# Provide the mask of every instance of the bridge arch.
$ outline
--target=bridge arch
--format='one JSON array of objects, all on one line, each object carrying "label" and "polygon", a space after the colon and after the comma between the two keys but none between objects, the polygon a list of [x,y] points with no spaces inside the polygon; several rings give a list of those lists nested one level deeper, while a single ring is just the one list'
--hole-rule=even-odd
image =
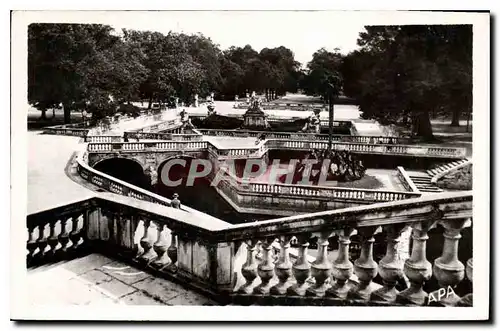
[{"label": "bridge arch", "polygon": [[104,158],[94,163],[93,168],[121,180],[144,189],[151,189],[151,184],[150,177],[145,174],[142,163],[138,160],[134,158],[120,157],[115,156],[113,157]]}]

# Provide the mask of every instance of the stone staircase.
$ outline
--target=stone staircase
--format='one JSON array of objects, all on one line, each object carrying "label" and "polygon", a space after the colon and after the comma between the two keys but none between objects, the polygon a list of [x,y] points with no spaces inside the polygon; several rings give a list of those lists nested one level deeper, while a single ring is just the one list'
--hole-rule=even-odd
[{"label": "stone staircase", "polygon": [[425,173],[422,173],[418,175],[411,175],[409,176],[410,178],[413,182],[420,192],[432,193],[436,193],[443,192],[443,190],[433,183],[431,182],[432,176]]},{"label": "stone staircase", "polygon": [[434,168],[427,170],[427,173],[432,177],[433,177],[442,172],[444,172],[450,170],[450,169],[458,166],[468,161],[468,159],[462,159],[457,161],[456,161],[440,165]]}]

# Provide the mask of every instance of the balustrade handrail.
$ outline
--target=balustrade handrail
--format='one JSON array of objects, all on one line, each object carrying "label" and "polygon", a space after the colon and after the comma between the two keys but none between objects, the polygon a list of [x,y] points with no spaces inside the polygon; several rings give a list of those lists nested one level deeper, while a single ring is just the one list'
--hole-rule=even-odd
[{"label": "balustrade handrail", "polygon": [[[242,130],[230,130],[208,129],[197,129],[200,133],[212,136],[251,137],[263,134],[269,139],[273,138],[282,139],[276,137],[283,136],[287,136],[293,139],[300,138],[309,138],[315,140],[328,140],[329,134],[301,133],[303,132],[286,132],[264,131]],[[387,141],[392,139],[396,145],[398,141],[408,142],[412,139],[392,136],[356,136],[336,134],[331,136],[333,139],[339,138],[343,142],[353,142],[358,143],[364,141],[367,143],[371,140],[375,141],[375,144],[379,145],[378,141],[383,140]]]},{"label": "balustrade handrail", "polygon": [[[397,149],[412,150],[418,149],[426,152],[416,153],[419,155],[450,156],[450,155],[432,151],[449,150],[453,157],[463,157],[466,153],[466,148],[449,147],[427,146],[380,144],[371,144],[347,142],[333,142],[333,150],[343,150],[345,149],[353,151],[369,152],[381,154],[390,153],[401,155],[411,155],[415,154],[399,151]],[[254,156],[261,156],[272,149],[296,150],[305,149],[319,148],[318,144],[325,145],[328,143],[324,141],[310,140],[290,141],[285,139],[273,138],[264,141],[260,147],[223,148],[219,148],[207,141],[166,141],[154,142],[157,144],[177,144],[204,143],[206,146],[201,148],[208,148],[208,143],[217,150],[220,156],[228,156],[230,150],[252,150],[259,153]],[[111,144],[116,147],[119,144],[129,144],[141,146],[148,143],[140,142],[108,142],[105,144]],[[108,150],[101,150],[97,149],[90,152],[105,152]],[[142,149],[151,148],[148,146],[143,146]],[[94,144],[100,144],[98,143],[90,143],[89,148]],[[297,146],[287,146],[287,144],[295,145]],[[131,152],[138,151],[135,149],[131,150]],[[336,148],[341,145],[344,148]],[[165,150],[160,147],[159,150]],[[384,150],[375,150],[382,148]],[[223,154],[221,151],[225,151]]]},{"label": "balustrade handrail", "polygon": [[468,159],[468,160],[464,162],[450,168],[444,171],[438,173],[431,178],[431,183],[436,184],[438,180],[445,176],[450,174],[455,171],[464,167],[468,166],[472,164],[472,159]]},{"label": "balustrade handrail", "polygon": [[[250,238],[302,233],[303,232],[315,232],[353,227],[379,226],[398,223],[410,223],[443,219],[447,220],[472,218],[472,191],[453,192],[439,193],[410,199],[360,206],[311,213],[273,219],[233,225],[227,229],[221,230],[220,236],[226,241],[242,240]],[[394,216],[388,217],[390,212],[394,212]]]},{"label": "balustrade handrail", "polygon": [[[472,218],[472,191],[463,191],[461,192],[452,192],[440,193],[412,199],[332,210],[240,224],[230,224],[214,217],[205,218],[206,222],[196,220],[185,210],[170,208],[147,201],[142,201],[129,197],[100,192],[96,196],[61,206],[27,215],[27,226],[31,227],[36,224],[37,220],[44,220],[47,216],[58,214],[58,217],[71,214],[93,205],[93,201],[106,202],[130,208],[141,215],[148,214],[155,220],[169,222],[169,226],[176,226],[171,222],[180,222],[182,227],[186,230],[206,234],[215,241],[226,241],[244,240],[249,238],[293,234],[304,232],[313,232],[352,227],[380,226],[389,224],[428,221],[433,218],[450,220]],[[394,217],[387,218],[387,212],[397,212]]]},{"label": "balustrade handrail", "polygon": [[[242,179],[231,173],[225,172],[225,175],[229,176],[237,184],[243,186],[237,187],[238,190],[251,192],[256,193],[246,188],[244,185],[265,185],[292,188],[301,188],[313,190],[322,190],[341,191],[358,192],[379,193],[383,193],[404,194],[409,196],[420,197],[422,193],[416,192],[399,191],[385,190],[369,189],[361,188],[337,187],[326,186],[316,185],[296,184],[278,183],[270,183],[250,182]],[[256,192],[262,194],[266,192]]]},{"label": "balustrade handrail", "polygon": [[399,166],[397,168],[398,174],[402,177],[401,180],[402,182],[407,184],[409,188],[412,192],[420,192],[418,188],[414,183],[403,167]]}]

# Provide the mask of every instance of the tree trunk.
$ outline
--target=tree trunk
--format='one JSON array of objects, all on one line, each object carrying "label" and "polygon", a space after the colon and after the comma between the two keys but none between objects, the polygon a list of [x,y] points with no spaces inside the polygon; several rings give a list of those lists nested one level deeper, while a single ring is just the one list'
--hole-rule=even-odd
[{"label": "tree trunk", "polygon": [[460,126],[459,119],[460,121],[460,108],[457,107],[453,109],[452,115],[452,119],[451,126],[457,127]]},{"label": "tree trunk", "polygon": [[152,106],[153,97],[152,96],[149,98],[148,107],[147,109],[150,110]]},{"label": "tree trunk", "polygon": [[46,116],[46,112],[47,110],[45,109],[41,109],[41,118],[39,119],[44,120],[48,119],[47,118]]},{"label": "tree trunk", "polygon": [[328,145],[328,149],[329,155],[330,155],[332,148],[332,144],[333,128],[334,110],[333,112],[334,107],[333,102],[333,95],[329,95],[329,132]]},{"label": "tree trunk", "polygon": [[54,121],[55,117],[55,108],[51,109],[53,110],[53,114],[52,118]]},{"label": "tree trunk", "polygon": [[71,122],[71,108],[64,104],[63,103],[64,120],[64,124],[70,124]]},{"label": "tree trunk", "polygon": [[425,111],[419,113],[415,115],[416,124],[414,128],[414,133],[425,141],[430,141],[434,140],[434,138],[431,124],[429,114],[429,113]]},{"label": "tree trunk", "polygon": [[270,101],[269,94],[269,89],[266,88],[265,91],[265,95],[267,103],[268,102]]}]

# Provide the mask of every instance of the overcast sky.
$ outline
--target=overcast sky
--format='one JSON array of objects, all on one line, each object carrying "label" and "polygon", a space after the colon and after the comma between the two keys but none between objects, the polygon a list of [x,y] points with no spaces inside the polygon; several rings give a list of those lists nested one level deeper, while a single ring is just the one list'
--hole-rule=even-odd
[{"label": "overcast sky", "polygon": [[323,47],[331,51],[338,47],[342,53],[348,53],[356,48],[356,43],[359,32],[364,31],[364,24],[358,19],[352,19],[349,13],[315,12],[298,12],[294,11],[284,12],[220,12],[200,12],[193,11],[189,12],[160,12],[135,15],[131,20],[116,19],[111,25],[117,30],[121,30],[121,28],[156,31],[166,34],[170,31],[189,33],[201,33],[207,37],[209,37],[223,49],[227,49],[231,46],[244,46],[249,43],[257,52],[266,47],[273,47],[284,46],[292,50],[295,55],[295,59],[304,65],[310,61],[314,52]]}]

